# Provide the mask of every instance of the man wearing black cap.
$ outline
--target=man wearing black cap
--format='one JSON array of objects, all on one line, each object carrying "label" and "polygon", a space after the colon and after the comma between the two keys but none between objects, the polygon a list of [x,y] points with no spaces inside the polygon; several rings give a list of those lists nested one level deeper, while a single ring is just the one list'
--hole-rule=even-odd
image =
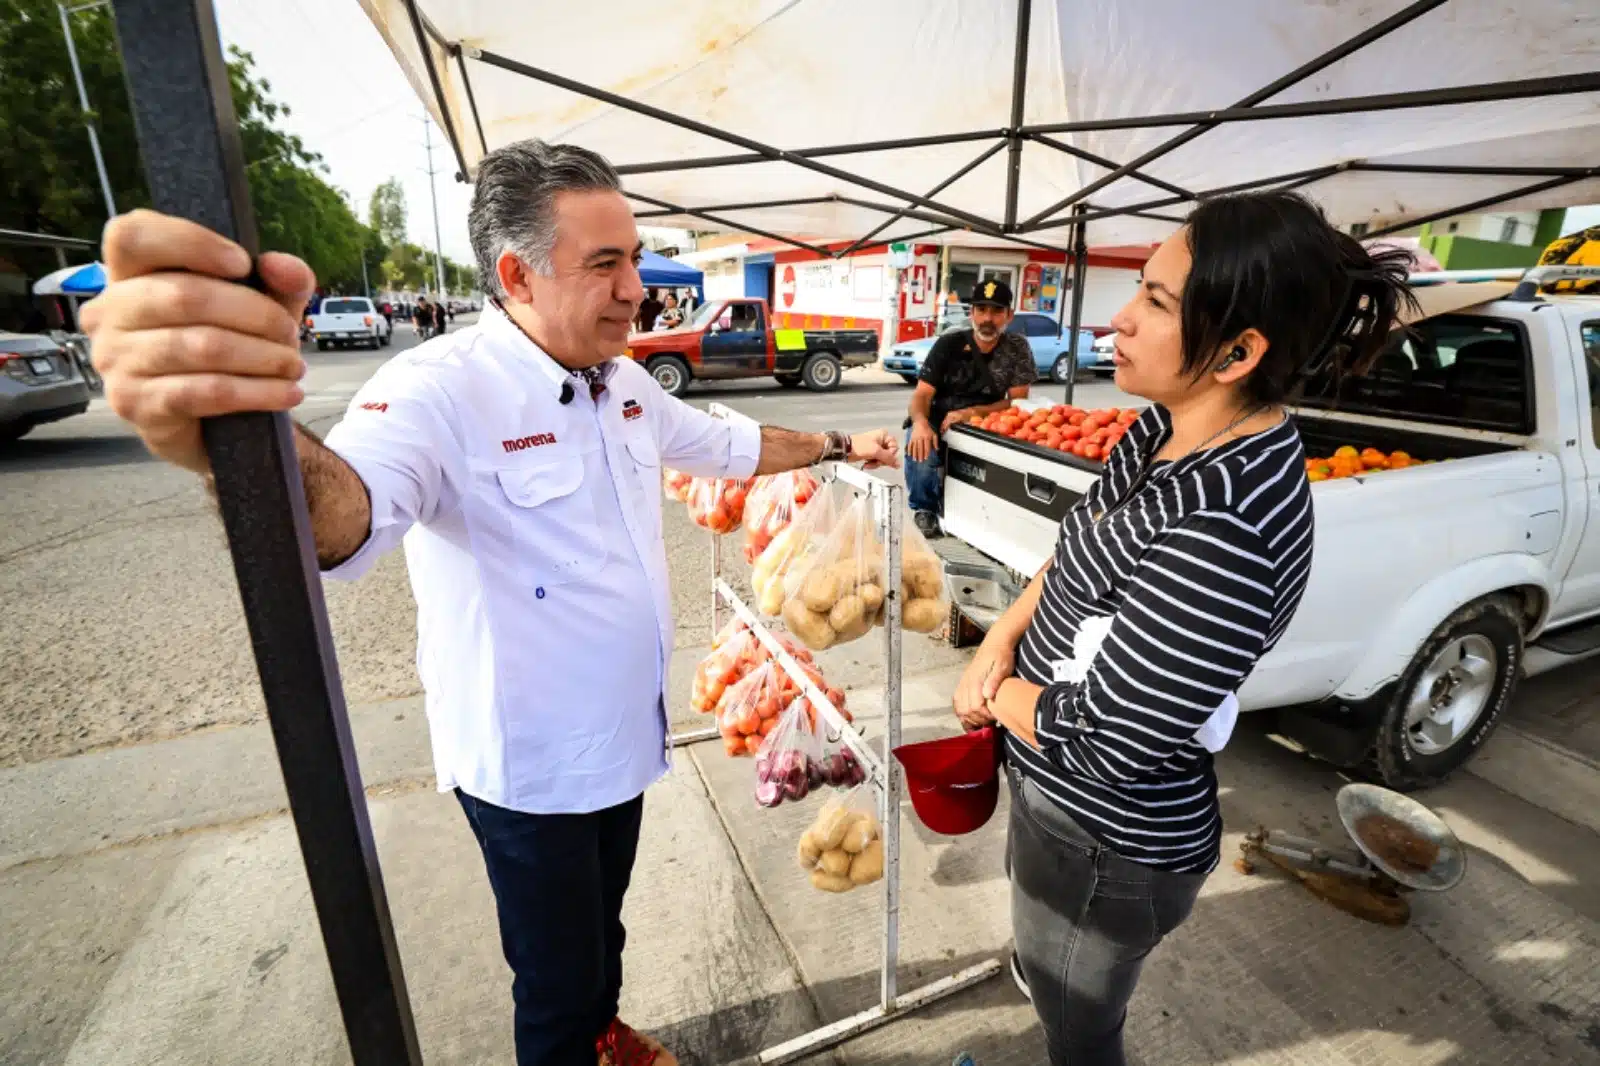
[{"label": "man wearing black cap", "polygon": [[917,387],[910,401],[905,471],[909,501],[917,528],[926,536],[939,536],[938,517],[942,503],[943,433],[954,423],[1007,408],[1014,399],[1026,398],[1037,373],[1030,348],[1022,336],[1005,332],[1012,318],[1013,293],[1005,281],[983,280],[971,292],[971,328],[946,332],[933,345],[922,366]]}]

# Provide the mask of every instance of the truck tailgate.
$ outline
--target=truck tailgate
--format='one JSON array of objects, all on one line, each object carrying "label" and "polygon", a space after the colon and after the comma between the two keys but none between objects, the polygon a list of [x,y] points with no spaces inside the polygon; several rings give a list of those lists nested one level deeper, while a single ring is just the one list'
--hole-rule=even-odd
[{"label": "truck tailgate", "polygon": [[947,436],[948,459],[943,518],[944,530],[1020,574],[1031,577],[1053,553],[1061,520],[1073,505],[1098,479],[1100,465],[963,425],[953,428]]}]

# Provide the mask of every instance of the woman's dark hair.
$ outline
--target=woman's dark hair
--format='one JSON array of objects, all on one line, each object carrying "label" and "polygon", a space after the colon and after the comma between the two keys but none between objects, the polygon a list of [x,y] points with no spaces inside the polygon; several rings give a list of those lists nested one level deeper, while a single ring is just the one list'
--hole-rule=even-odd
[{"label": "woman's dark hair", "polygon": [[1311,375],[1330,375],[1334,381],[1365,373],[1376,359],[1404,307],[1416,307],[1406,281],[1411,258],[1399,248],[1371,250],[1329,225],[1319,208],[1297,192],[1271,191],[1217,197],[1203,201],[1187,218],[1188,245],[1193,259],[1182,298],[1183,371],[1200,377],[1225,356],[1224,347],[1245,330],[1255,328],[1269,341],[1269,348],[1243,385],[1251,398],[1267,404],[1282,401]]}]

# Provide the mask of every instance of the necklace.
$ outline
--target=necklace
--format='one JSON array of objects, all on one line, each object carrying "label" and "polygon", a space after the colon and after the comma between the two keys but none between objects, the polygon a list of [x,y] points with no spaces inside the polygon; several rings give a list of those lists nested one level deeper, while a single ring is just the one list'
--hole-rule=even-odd
[{"label": "necklace", "polygon": [[[1232,432],[1251,418],[1268,408],[1268,404],[1258,404],[1243,411],[1229,424],[1176,458],[1170,461],[1169,465],[1179,462],[1204,449],[1215,441]],[[1111,508],[1098,511],[1094,514],[1092,520],[1097,524],[1110,513],[1114,513],[1131,500],[1146,481],[1156,462],[1153,458],[1141,470],[1125,492]]]}]

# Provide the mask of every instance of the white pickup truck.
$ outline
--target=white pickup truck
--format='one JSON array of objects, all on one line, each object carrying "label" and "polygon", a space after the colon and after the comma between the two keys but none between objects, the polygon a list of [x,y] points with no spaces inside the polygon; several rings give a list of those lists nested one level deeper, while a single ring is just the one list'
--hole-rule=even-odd
[{"label": "white pickup truck", "polygon": [[388,346],[391,340],[392,330],[388,320],[366,297],[329,297],[324,299],[319,313],[309,316],[306,321],[311,334],[319,350],[357,346],[375,349]]},{"label": "white pickup truck", "polygon": [[[1291,411],[1311,456],[1329,456],[1341,445],[1396,450],[1439,463],[1315,483],[1316,546],[1308,588],[1293,624],[1239,692],[1243,709],[1278,712],[1277,730],[1328,760],[1374,775],[1395,788],[1432,784],[1467,761],[1494,729],[1520,678],[1600,650],[1600,296],[1541,295],[1539,285],[1557,278],[1600,278],[1600,268],[1549,267],[1532,270],[1509,297],[1417,322],[1408,336],[1398,332],[1373,373],[1333,395],[1318,389]],[[965,426],[951,430],[940,551],[946,558],[959,609],[984,628],[1054,552],[1058,523],[1099,474],[1099,465]]]}]

